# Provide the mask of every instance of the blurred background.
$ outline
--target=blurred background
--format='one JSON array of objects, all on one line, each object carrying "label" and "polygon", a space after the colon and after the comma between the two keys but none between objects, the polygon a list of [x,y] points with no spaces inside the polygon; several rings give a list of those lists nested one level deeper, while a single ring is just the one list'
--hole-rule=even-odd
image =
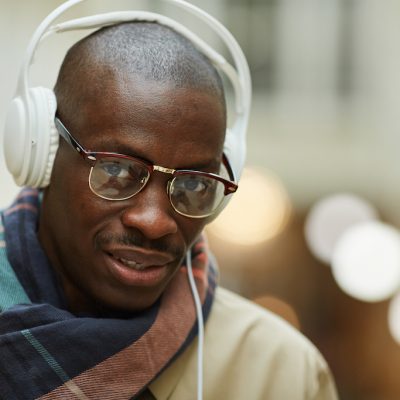
[{"label": "blurred background", "polygon": [[[398,296],[400,281],[400,178],[400,121],[398,109],[400,89],[400,1],[390,0],[192,0],[223,22],[239,41],[248,59],[253,79],[253,106],[249,125],[247,167],[242,178],[239,191],[223,213],[208,229],[209,243],[219,261],[222,284],[282,316],[308,337],[321,351],[330,365],[342,400],[398,400],[400,396],[400,331],[400,300]],[[31,35],[42,19],[62,1],[56,0],[0,0],[0,89],[0,127],[4,125],[5,112],[14,93],[18,71]],[[59,65],[67,48],[83,34],[75,32],[49,38],[39,50],[31,74],[32,85],[53,86]],[[147,1],[112,1],[91,0],[68,12],[65,18],[131,7],[146,8]],[[202,24],[164,4],[156,3],[152,10],[166,12],[187,24],[221,52],[226,53],[222,45]],[[5,167],[3,156],[0,151],[0,207],[6,207],[18,191]]]}]

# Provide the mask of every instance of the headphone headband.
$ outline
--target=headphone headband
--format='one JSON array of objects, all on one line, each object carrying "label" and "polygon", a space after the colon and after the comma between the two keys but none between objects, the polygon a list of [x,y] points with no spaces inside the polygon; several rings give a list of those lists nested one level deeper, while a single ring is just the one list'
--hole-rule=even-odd
[{"label": "headphone headband", "polygon": [[182,25],[170,18],[159,14],[143,11],[120,11],[90,16],[72,20],[51,26],[54,21],[69,9],[86,0],[69,0],[58,7],[45,18],[36,30],[29,44],[25,59],[21,69],[18,81],[17,95],[27,94],[29,86],[28,71],[38,47],[43,40],[52,34],[74,30],[97,28],[123,22],[135,20],[140,21],[154,21],[171,27],[191,41],[213,61],[216,65],[220,67],[230,80],[236,93],[236,113],[240,113],[250,108],[251,98],[251,80],[248,65],[242,50],[233,36],[219,21],[199,8],[182,0],[162,0],[176,5],[197,16],[217,33],[228,48],[232,56],[238,72],[218,53],[205,42]]},{"label": "headphone headband", "polygon": [[233,87],[236,94],[235,99],[235,110],[237,114],[241,114],[244,110],[243,100],[244,96],[244,88],[235,69],[222,55],[218,53],[203,40],[187,28],[170,18],[156,13],[144,11],[119,11],[75,19],[51,26],[42,36],[38,45],[49,36],[55,33],[60,33],[70,31],[92,29],[110,26],[118,23],[131,21],[156,22],[172,28],[177,32],[191,41],[202,53],[206,55],[215,66],[224,72],[229,79]]}]

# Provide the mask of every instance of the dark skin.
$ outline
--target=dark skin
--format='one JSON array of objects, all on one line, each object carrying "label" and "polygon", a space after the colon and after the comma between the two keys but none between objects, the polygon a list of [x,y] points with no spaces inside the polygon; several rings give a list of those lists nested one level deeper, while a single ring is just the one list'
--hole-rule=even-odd
[{"label": "dark skin", "polygon": [[[110,201],[99,198],[90,191],[88,184],[89,164],[60,138],[60,146],[56,157],[50,185],[45,191],[39,227],[39,240],[61,280],[71,311],[98,314],[108,310],[139,311],[148,308],[157,300],[179,268],[186,252],[201,232],[210,219],[193,219],[179,215],[171,206],[166,191],[168,175],[155,172],[144,190],[132,198],[121,201]],[[87,90],[80,96],[81,102],[78,110],[63,110],[59,104],[59,115],[69,130],[86,149],[97,151],[111,151],[142,157],[155,164],[171,168],[185,168],[217,172],[221,159],[226,123],[224,109],[219,96],[189,88],[177,88],[167,83],[147,82],[137,77],[117,77],[106,85],[104,96],[92,96]],[[128,257],[153,260],[155,256],[158,264],[162,264],[162,271],[155,280],[127,284],[116,278],[112,272],[113,255],[122,248],[130,253]],[[135,238],[136,244],[121,244],[120,239],[123,235]]]}]

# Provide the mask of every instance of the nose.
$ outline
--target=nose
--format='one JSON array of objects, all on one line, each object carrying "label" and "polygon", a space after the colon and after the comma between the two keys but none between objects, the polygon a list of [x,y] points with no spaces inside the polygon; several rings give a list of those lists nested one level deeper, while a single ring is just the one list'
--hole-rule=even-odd
[{"label": "nose", "polygon": [[151,180],[143,190],[130,199],[127,200],[128,204],[122,214],[121,219],[123,225],[127,227],[139,230],[147,239],[152,240],[158,239],[165,236],[176,233],[178,229],[177,221],[175,219],[178,215],[173,209],[170,203],[166,189],[165,182],[161,182],[156,180]]}]

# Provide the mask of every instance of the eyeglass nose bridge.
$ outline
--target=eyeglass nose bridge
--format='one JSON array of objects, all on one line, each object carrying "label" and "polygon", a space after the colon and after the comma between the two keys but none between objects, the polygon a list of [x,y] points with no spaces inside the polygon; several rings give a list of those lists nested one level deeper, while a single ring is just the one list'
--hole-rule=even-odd
[{"label": "eyeglass nose bridge", "polygon": [[174,174],[176,170],[174,169],[164,167],[156,165],[153,165],[153,169],[154,171],[158,171],[167,174]]},{"label": "eyeglass nose bridge", "polygon": [[[157,171],[166,174],[175,175],[173,174],[177,171],[174,169],[168,168],[156,165],[153,165],[152,167],[153,171]],[[167,181],[167,191],[168,197],[170,194],[170,190],[172,182],[174,179],[173,177]],[[146,182],[147,184],[147,181]],[[172,205],[172,202],[171,203]]]},{"label": "eyeglass nose bridge", "polygon": [[[156,165],[153,165],[153,171],[156,171],[161,172],[166,174],[175,175],[173,174],[177,171],[174,169],[168,168]],[[167,181],[167,186],[166,188],[168,197],[173,208],[179,213],[179,211],[177,211],[171,199],[170,195],[171,191],[171,187],[172,183],[175,178],[173,177]]]},{"label": "eyeglass nose bridge", "polygon": [[[175,206],[171,198],[171,188],[172,184],[175,179],[174,175],[172,178],[168,179],[166,186],[166,190],[168,197],[170,203],[173,209],[179,214],[183,215]],[[153,171],[157,171],[166,174],[173,175],[177,171],[174,169],[168,168],[156,165],[152,166]],[[150,179],[146,179],[146,180],[140,191],[144,188],[149,180]]]}]

